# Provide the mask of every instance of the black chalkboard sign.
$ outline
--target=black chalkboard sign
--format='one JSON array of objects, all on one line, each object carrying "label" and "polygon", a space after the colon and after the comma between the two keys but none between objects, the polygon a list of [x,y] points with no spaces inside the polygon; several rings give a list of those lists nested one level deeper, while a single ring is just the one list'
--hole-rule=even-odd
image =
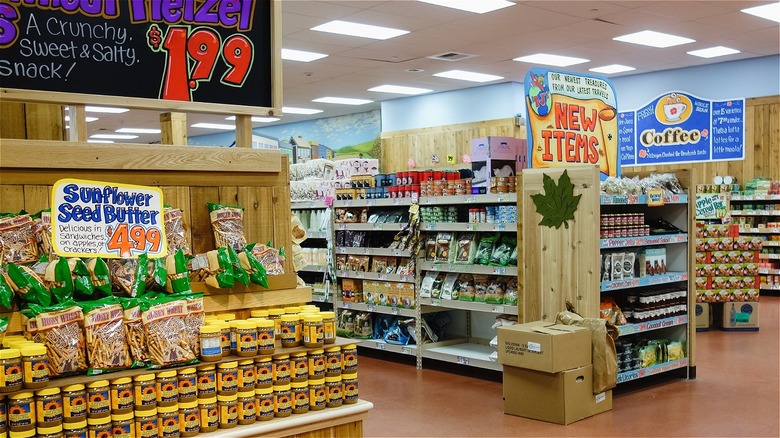
[{"label": "black chalkboard sign", "polygon": [[181,108],[181,102],[217,104],[269,108],[280,106],[281,102],[273,102],[274,30],[280,32],[273,13],[274,2],[265,0],[3,0],[0,4],[0,84],[2,88],[150,99],[157,108]]}]

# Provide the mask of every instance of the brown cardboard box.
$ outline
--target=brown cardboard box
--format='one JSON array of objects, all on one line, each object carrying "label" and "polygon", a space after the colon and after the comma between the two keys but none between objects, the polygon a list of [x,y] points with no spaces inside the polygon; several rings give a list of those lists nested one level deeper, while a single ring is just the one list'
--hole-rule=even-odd
[{"label": "brown cardboard box", "polygon": [[549,373],[508,366],[504,366],[503,381],[504,413],[566,425],[602,412],[612,409],[612,391],[593,395],[592,390],[592,365],[582,367],[557,373]]},{"label": "brown cardboard box", "polygon": [[721,321],[721,326],[723,330],[758,330],[759,326],[759,302],[727,302],[723,304],[723,309]]},{"label": "brown cardboard box", "polygon": [[710,303],[696,303],[695,307],[696,323],[696,329],[708,329],[712,323],[712,315],[710,311]]},{"label": "brown cardboard box", "polygon": [[563,371],[591,364],[591,335],[589,329],[577,326],[562,325],[541,321],[502,327],[498,327],[498,352],[499,362],[508,366],[524,368],[552,373]]}]

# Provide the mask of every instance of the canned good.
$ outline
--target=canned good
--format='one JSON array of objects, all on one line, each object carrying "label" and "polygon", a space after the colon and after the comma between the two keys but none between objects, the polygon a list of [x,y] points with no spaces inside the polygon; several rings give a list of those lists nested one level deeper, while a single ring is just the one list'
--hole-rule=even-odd
[{"label": "canned good", "polygon": [[248,321],[236,321],[236,355],[244,357],[249,357],[257,355],[257,351],[258,345],[257,340],[258,334],[256,322]]},{"label": "canned good", "polygon": [[8,419],[9,431],[12,433],[17,432],[23,432],[34,431],[36,426],[35,403],[33,392],[22,392],[8,396]]},{"label": "canned good", "polygon": [[23,386],[23,376],[21,355],[19,349],[11,348],[10,349],[0,350],[0,392],[11,392],[20,390]]},{"label": "canned good", "polygon": [[110,416],[106,417],[87,418],[88,430],[88,437],[91,438],[112,437],[112,427],[111,420]]},{"label": "canned good", "polygon": [[63,430],[63,438],[87,438],[87,422],[85,418],[80,420],[72,422],[66,422],[62,424]]},{"label": "canned good", "polygon": [[343,404],[355,404],[358,400],[358,385],[357,372],[351,372],[342,374],[343,396]]},{"label": "canned good", "polygon": [[134,415],[132,411],[127,413],[112,415],[112,438],[134,438]]}]

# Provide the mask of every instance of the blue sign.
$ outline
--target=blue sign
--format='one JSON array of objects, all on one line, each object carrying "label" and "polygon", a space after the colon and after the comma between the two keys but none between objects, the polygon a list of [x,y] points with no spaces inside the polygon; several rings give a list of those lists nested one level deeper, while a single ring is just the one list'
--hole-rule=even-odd
[{"label": "blue sign", "polygon": [[632,112],[621,112],[618,116],[618,131],[619,149],[618,153],[621,166],[631,166],[636,164],[636,132],[635,113],[631,111]]}]

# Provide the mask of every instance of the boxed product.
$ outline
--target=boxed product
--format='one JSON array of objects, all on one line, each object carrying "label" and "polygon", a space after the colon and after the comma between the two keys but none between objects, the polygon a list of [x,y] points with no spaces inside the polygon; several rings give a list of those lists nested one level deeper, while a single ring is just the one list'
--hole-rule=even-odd
[{"label": "boxed product", "polygon": [[666,262],[666,247],[649,247],[640,253],[639,268],[640,273],[639,276],[656,275],[666,273],[667,269]]},{"label": "boxed product", "polygon": [[380,296],[383,292],[383,283],[376,281],[363,281],[363,301],[368,305],[378,305],[380,300]]},{"label": "boxed product", "polygon": [[504,413],[566,425],[577,421],[612,409],[612,391],[596,394],[592,394],[592,364],[556,373],[549,373],[509,366],[505,366],[503,372]]},{"label": "boxed product", "polygon": [[415,308],[415,297],[414,284],[410,283],[397,283],[398,287],[399,301],[399,306],[406,308]]},{"label": "boxed product", "polygon": [[510,137],[485,137],[471,140],[471,158],[473,175],[472,189],[477,189],[481,193],[494,193],[495,188],[491,189],[490,178],[499,178],[514,177],[516,173],[516,164],[518,160],[518,154],[527,155],[526,147],[521,148],[521,140]]},{"label": "boxed product", "polygon": [[708,329],[712,323],[712,315],[710,311],[710,303],[696,303],[695,307],[696,327],[697,330],[704,330]]},{"label": "boxed product", "polygon": [[341,280],[342,282],[342,301],[347,302],[361,302],[363,294],[363,281],[353,279],[345,278]]},{"label": "boxed product", "polygon": [[588,328],[576,326],[563,325],[542,321],[501,327],[497,328],[498,336],[498,355],[500,363],[507,366],[524,368],[551,373],[567,370],[591,364],[591,334]]},{"label": "boxed product", "polygon": [[759,326],[759,302],[751,301],[753,302],[738,302],[724,303],[721,318],[719,318],[720,325],[723,330],[750,330],[748,331],[758,330]]}]

